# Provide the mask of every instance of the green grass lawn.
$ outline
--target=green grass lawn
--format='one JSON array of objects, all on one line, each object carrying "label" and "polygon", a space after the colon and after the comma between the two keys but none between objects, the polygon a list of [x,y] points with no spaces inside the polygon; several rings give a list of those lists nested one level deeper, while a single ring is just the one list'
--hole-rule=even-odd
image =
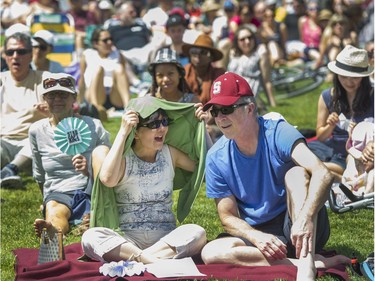
[{"label": "green grass lawn", "polygon": [[[42,195],[37,185],[30,176],[23,175],[24,184],[26,188],[22,190],[1,190],[1,245],[0,249],[1,263],[1,273],[0,280],[14,280],[14,266],[15,258],[12,253],[13,249],[26,247],[33,248],[38,248],[38,240],[34,234],[33,225],[35,218],[41,218],[39,207],[42,202]],[[350,256],[354,253],[360,261],[364,260],[369,253],[374,251],[374,215],[373,210],[358,210],[339,215],[328,211],[331,224],[331,237],[325,249],[335,249],[338,253]],[[291,124],[295,125],[300,129],[315,129],[317,102],[321,90],[328,85],[322,85],[320,88],[311,93],[287,100],[278,100],[278,106],[268,110],[280,112]],[[205,198],[205,189],[203,185],[190,214],[183,223],[196,223],[205,228],[208,234],[208,239],[213,239],[222,231],[213,200]],[[111,141],[115,137],[119,124],[119,119],[111,119],[104,124],[111,135]],[[66,236],[65,245],[80,241],[80,237],[70,234]],[[366,280],[354,276],[350,280]],[[331,278],[323,278],[320,280],[335,280]]]}]

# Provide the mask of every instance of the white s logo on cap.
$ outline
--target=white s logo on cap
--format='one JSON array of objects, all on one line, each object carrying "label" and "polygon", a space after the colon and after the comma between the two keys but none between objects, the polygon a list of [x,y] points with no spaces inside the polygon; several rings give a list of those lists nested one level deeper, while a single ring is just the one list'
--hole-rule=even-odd
[{"label": "white s logo on cap", "polygon": [[220,94],[221,90],[221,81],[216,81],[218,82],[215,82],[213,86],[213,90],[212,93],[215,94]]}]

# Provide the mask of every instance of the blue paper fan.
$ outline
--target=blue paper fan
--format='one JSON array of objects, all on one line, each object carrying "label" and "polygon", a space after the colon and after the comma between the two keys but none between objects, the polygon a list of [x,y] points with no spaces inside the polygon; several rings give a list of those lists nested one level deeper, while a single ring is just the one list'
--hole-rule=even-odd
[{"label": "blue paper fan", "polygon": [[54,140],[58,148],[64,153],[69,155],[73,155],[80,154],[86,151],[90,144],[91,140],[91,132],[87,123],[81,119],[74,117],[69,117],[60,121],[56,127],[54,134]]}]

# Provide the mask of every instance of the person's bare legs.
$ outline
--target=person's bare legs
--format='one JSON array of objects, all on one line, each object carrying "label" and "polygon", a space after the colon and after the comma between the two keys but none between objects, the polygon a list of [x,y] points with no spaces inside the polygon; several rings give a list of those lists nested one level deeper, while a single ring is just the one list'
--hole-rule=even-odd
[{"label": "person's bare legs", "polygon": [[43,228],[46,228],[49,235],[53,237],[54,233],[60,231],[65,235],[69,230],[69,222],[68,220],[71,214],[71,213],[68,207],[55,201],[51,200],[46,205],[46,219],[36,219],[34,222],[34,227],[36,235],[40,238]]},{"label": "person's bare legs", "polygon": [[[287,189],[287,195],[288,211],[293,223],[295,222],[305,202],[308,192],[308,187],[310,183],[310,176],[305,169],[299,167],[295,167],[288,172],[285,178],[285,182]],[[309,280],[315,280],[316,270],[314,262],[316,231],[316,213],[314,219],[313,249],[313,251],[308,253],[305,257],[300,257],[299,260],[301,261],[298,265],[297,277],[296,281]]]},{"label": "person's bare legs", "polygon": [[[223,263],[236,264],[246,266],[259,266],[282,265],[294,265],[301,269],[303,261],[296,259],[287,258],[279,260],[267,260],[261,252],[255,247],[246,245],[241,239],[234,237],[227,237],[214,240],[205,245],[202,251],[202,258],[205,264],[212,264]],[[329,258],[326,258],[320,255],[314,255],[314,267],[319,268],[329,268],[341,264],[350,264],[351,260],[347,257],[341,255],[337,255]],[[305,278],[301,280],[309,280]]]},{"label": "person's bare legs", "polygon": [[118,64],[116,69],[114,70],[113,75],[113,86],[111,90],[110,96],[110,100],[113,105],[117,107],[123,107],[125,108],[129,102],[130,98],[129,89],[129,81],[126,70],[124,65],[120,64]]},{"label": "person's bare legs", "polygon": [[99,112],[99,116],[101,121],[105,121],[107,118],[106,110],[103,106],[106,100],[106,91],[103,83],[104,75],[104,71],[103,67],[100,66],[90,85],[86,90],[85,94],[85,98],[87,102],[95,106]]}]

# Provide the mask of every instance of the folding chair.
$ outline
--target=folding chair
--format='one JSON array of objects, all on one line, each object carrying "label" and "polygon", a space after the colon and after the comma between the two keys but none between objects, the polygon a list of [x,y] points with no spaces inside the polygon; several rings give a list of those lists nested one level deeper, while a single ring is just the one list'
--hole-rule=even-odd
[{"label": "folding chair", "polygon": [[329,200],[329,205],[332,211],[336,213],[344,213],[352,210],[366,208],[374,209],[374,192],[366,194],[359,195],[355,195],[348,187],[341,183],[339,185],[340,189],[346,197],[344,201],[339,200],[343,202],[338,202],[337,196],[332,188],[330,189]]},{"label": "folding chair", "polygon": [[75,26],[73,17],[69,14],[55,13],[53,14],[47,14],[31,15],[27,18],[26,23],[30,28],[31,34],[33,34],[39,30],[48,30],[54,34],[54,47],[52,53],[48,54],[48,58],[55,61],[59,62],[65,67],[71,65],[75,60]]}]

